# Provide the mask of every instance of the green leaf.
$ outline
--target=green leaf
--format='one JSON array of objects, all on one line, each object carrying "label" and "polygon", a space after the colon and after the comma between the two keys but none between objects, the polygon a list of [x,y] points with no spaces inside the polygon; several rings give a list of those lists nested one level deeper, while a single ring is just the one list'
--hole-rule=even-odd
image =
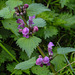
[{"label": "green leaf", "polygon": [[45,29],[44,31],[45,39],[53,36],[53,35],[57,35],[58,31],[55,27],[51,26],[50,27]]},{"label": "green leaf", "polygon": [[64,5],[68,5],[66,4],[70,1],[68,0],[60,0],[61,6],[63,9]]},{"label": "green leaf", "polygon": [[68,1],[67,6],[71,9],[75,11],[75,0],[69,0],[69,3]]},{"label": "green leaf", "polygon": [[[11,74],[13,72],[15,67],[15,66],[18,64],[14,62],[10,64],[7,64],[7,67],[6,67],[9,72],[10,70]],[[22,71],[21,70],[17,70],[17,72],[16,70],[14,74],[18,75],[22,75]]]},{"label": "green leaf", "polygon": [[8,0],[0,0],[0,10],[6,6],[5,2]]},{"label": "green leaf", "polygon": [[28,13],[27,11],[29,17],[30,16],[36,15],[44,11],[50,11],[48,8],[41,4],[33,3],[34,4],[30,4],[29,8],[27,9]]},{"label": "green leaf", "polygon": [[25,70],[22,72],[24,72],[28,75],[30,75],[30,69]]},{"label": "green leaf", "polygon": [[66,62],[65,57],[63,55],[59,55],[57,56],[50,62],[54,64],[55,68],[56,72],[57,71],[64,67],[65,65],[64,61],[65,62]]},{"label": "green leaf", "polygon": [[34,22],[33,26],[43,27],[46,26],[46,21],[41,18],[37,18],[32,21]]},{"label": "green leaf", "polygon": [[18,24],[17,24],[15,19],[7,19],[2,21],[4,28],[10,30],[17,36],[19,35],[17,27],[18,27]]},{"label": "green leaf", "polygon": [[33,66],[31,69],[32,72],[37,75],[48,75],[49,74],[49,70],[48,67],[44,66],[43,67],[37,66]]},{"label": "green leaf", "polygon": [[41,39],[34,36],[32,37],[28,38],[30,39],[23,37],[19,39],[18,39],[16,43],[17,43],[17,46],[18,44],[21,49],[22,47],[23,52],[25,50],[28,56],[29,57],[30,57],[34,50],[39,44],[41,41]]},{"label": "green leaf", "polygon": [[75,51],[75,48],[67,47],[60,47],[62,48],[58,48],[57,51],[58,54],[64,54]]},{"label": "green leaf", "polygon": [[9,8],[10,11],[14,9],[16,7],[20,5],[22,5],[22,1],[18,0],[8,0],[6,3],[6,4]]},{"label": "green leaf", "polygon": [[33,58],[32,58],[27,61],[22,62],[16,65],[15,69],[19,69],[24,70],[28,69],[35,65],[36,61],[34,56]]},{"label": "green leaf", "polygon": [[0,11],[0,17],[7,18],[12,18],[15,11],[16,10],[9,11],[9,9],[10,8],[6,7],[1,10]]},{"label": "green leaf", "polygon": [[75,15],[72,16],[72,14],[66,13],[62,14],[60,14],[58,18],[55,18],[54,25],[58,25],[67,29],[72,28],[73,25],[75,24],[75,20],[73,19],[75,19]]},{"label": "green leaf", "polygon": [[31,4],[32,2],[32,0],[20,0],[23,1],[23,4]]},{"label": "green leaf", "polygon": [[52,23],[53,21],[53,20],[58,14],[53,11],[47,11],[43,12],[37,15],[37,17],[44,18],[42,19],[46,20],[46,23],[47,21],[49,25],[51,21]]},{"label": "green leaf", "polygon": [[55,73],[51,73],[51,72],[47,75],[55,75]]}]

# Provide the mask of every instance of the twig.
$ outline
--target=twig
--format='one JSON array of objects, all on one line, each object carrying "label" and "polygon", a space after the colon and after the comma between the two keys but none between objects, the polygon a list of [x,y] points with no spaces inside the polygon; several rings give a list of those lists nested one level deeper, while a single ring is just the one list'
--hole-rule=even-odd
[{"label": "twig", "polygon": [[74,63],[75,63],[75,61],[73,61],[73,62],[67,65],[61,69],[56,72],[56,74],[65,68]]}]

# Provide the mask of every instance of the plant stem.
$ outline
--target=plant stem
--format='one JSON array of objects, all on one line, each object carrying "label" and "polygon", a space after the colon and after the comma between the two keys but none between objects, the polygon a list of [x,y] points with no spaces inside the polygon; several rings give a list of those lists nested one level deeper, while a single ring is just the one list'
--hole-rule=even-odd
[{"label": "plant stem", "polygon": [[24,23],[26,24],[27,28],[28,26],[25,19],[23,15],[22,14],[22,19],[23,17]]},{"label": "plant stem", "polygon": [[[37,46],[37,48],[43,57],[45,57],[46,56],[40,47],[41,46]],[[50,67],[53,73],[57,73],[56,72],[52,64],[50,64]]]},{"label": "plant stem", "polygon": [[[21,15],[23,19],[23,20],[27,27],[28,27],[28,26],[25,19],[23,15]],[[21,9],[20,6],[18,6],[20,11],[21,13]]]},{"label": "plant stem", "polygon": [[37,48],[43,57],[45,57],[45,55],[41,48],[39,47],[41,46],[37,46]]},{"label": "plant stem", "polygon": [[66,34],[65,34],[61,36],[57,42],[56,47],[60,41]]},{"label": "plant stem", "polygon": [[50,4],[51,0],[49,0],[47,4],[47,9],[49,6],[49,2]]},{"label": "plant stem", "polygon": [[58,71],[57,70],[56,74],[65,68],[74,63],[75,63],[75,61],[73,61],[73,62],[67,65]]},{"label": "plant stem", "polygon": [[16,59],[5,47],[0,43],[0,45],[11,57],[18,63],[19,63]]}]

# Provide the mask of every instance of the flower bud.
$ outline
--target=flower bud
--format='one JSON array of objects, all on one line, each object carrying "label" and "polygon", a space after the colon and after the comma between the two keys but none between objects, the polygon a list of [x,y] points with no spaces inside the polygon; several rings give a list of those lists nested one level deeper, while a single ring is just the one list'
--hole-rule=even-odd
[{"label": "flower bud", "polygon": [[44,65],[45,64],[48,64],[49,63],[49,59],[46,55],[43,60]]},{"label": "flower bud", "polygon": [[50,63],[49,63],[45,66],[50,66]]},{"label": "flower bud", "polygon": [[23,15],[22,11],[20,14],[21,15]]},{"label": "flower bud", "polygon": [[18,11],[18,7],[13,8],[16,10],[14,11]]},{"label": "flower bud", "polygon": [[40,56],[39,54],[39,58],[42,58],[41,54]]},{"label": "flower bud", "polygon": [[43,58],[38,58],[36,61],[36,65],[41,65],[43,61]]},{"label": "flower bud", "polygon": [[22,8],[28,8],[30,6],[28,4],[24,4],[24,7]]},{"label": "flower bud", "polygon": [[37,32],[38,31],[38,27],[36,26],[33,27],[33,32]]},{"label": "flower bud", "polygon": [[18,16],[21,14],[17,13],[15,14]]}]

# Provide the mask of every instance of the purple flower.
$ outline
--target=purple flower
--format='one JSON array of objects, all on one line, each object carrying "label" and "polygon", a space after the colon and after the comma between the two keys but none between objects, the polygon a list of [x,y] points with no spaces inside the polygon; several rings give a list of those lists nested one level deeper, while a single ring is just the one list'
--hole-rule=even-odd
[{"label": "purple flower", "polygon": [[48,64],[49,62],[49,57],[45,56],[43,60],[44,65],[45,64]]},{"label": "purple flower", "polygon": [[26,27],[25,27],[22,32],[23,35],[27,35],[29,33],[29,29]]},{"label": "purple flower", "polygon": [[29,38],[29,35],[23,35],[23,37]]},{"label": "purple flower", "polygon": [[41,54],[40,56],[39,54],[39,58],[42,58]]},{"label": "purple flower", "polygon": [[18,25],[18,30],[20,27],[24,28],[25,26],[24,27],[25,24],[23,20],[22,19],[18,19],[17,22],[17,23],[21,23],[22,24]]},{"label": "purple flower", "polygon": [[33,27],[33,32],[37,32],[38,31],[38,27],[36,26]]},{"label": "purple flower", "polygon": [[29,24],[30,26],[35,23],[32,22],[34,21],[32,20],[36,17],[34,16],[29,16]]},{"label": "purple flower", "polygon": [[48,48],[52,48],[51,49],[53,48],[51,47],[55,45],[51,42],[49,42],[48,47]]},{"label": "purple flower", "polygon": [[36,61],[36,65],[38,65],[42,66],[43,58],[38,58]]},{"label": "purple flower", "polygon": [[49,64],[48,62],[46,66],[50,66],[50,62]]},{"label": "purple flower", "polygon": [[48,47],[48,52],[51,52],[52,50],[52,46],[53,46],[55,45],[51,42],[49,42]]},{"label": "purple flower", "polygon": [[29,5],[28,4],[24,4],[23,9],[24,7],[24,9],[29,7]]}]

